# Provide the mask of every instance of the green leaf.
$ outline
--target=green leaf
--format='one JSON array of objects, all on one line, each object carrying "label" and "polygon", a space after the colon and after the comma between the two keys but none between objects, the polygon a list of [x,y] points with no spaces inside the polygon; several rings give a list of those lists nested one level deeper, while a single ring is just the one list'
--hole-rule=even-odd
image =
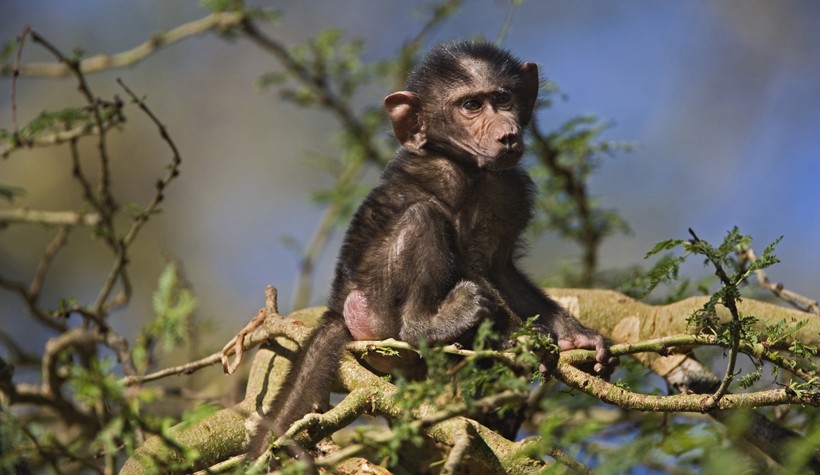
[{"label": "green leaf", "polygon": [[650,257],[661,252],[667,251],[682,245],[687,241],[679,239],[670,239],[657,243],[644,257],[645,259]]},{"label": "green leaf", "polygon": [[184,340],[189,320],[198,305],[197,301],[181,279],[177,263],[172,261],[165,268],[158,279],[158,287],[153,296],[153,307],[156,314],[155,320],[146,326],[143,331],[146,338],[156,338],[163,342],[166,350],[172,349]]},{"label": "green leaf", "polygon": [[644,296],[650,293],[662,283],[669,282],[678,278],[680,265],[685,261],[686,257],[684,256],[679,257],[672,254],[666,254],[662,256],[648,272],[647,275],[649,282],[644,292]]},{"label": "green leaf", "polygon": [[777,239],[767,246],[764,250],[749,266],[749,272],[767,268],[781,261],[773,253],[776,247],[784,237],[781,234]]}]

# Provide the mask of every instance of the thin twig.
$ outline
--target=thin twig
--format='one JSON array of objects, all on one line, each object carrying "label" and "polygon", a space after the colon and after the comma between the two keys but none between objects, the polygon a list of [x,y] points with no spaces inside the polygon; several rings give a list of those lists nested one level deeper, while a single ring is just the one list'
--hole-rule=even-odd
[{"label": "thin twig", "polygon": [[[130,228],[120,241],[117,247],[118,252],[114,263],[93,307],[97,311],[109,312],[116,306],[124,305],[130,298],[130,281],[124,268],[127,261],[127,249],[136,237],[143,226],[156,211],[159,205],[164,200],[164,192],[169,183],[179,175],[179,168],[181,164],[181,157],[177,147],[164,125],[142,99],[137,96],[119,77],[116,81],[130,97],[158,128],[161,137],[172,151],[172,158],[168,171],[164,177],[156,182],[155,194],[149,203],[135,218]],[[109,296],[118,279],[122,282],[123,288],[118,297],[108,301]]]},{"label": "thin twig", "polygon": [[214,365],[220,362],[222,357],[222,352],[220,351],[197,360],[185,364],[167,368],[142,376],[126,376],[119,381],[125,386],[132,386],[158,380],[166,377],[178,375],[186,375],[191,374],[203,368]]},{"label": "thin twig", "polygon": [[582,463],[569,456],[563,451],[557,448],[553,448],[546,454],[553,458],[558,462],[566,466],[575,472],[582,475],[594,475],[594,473]]},{"label": "thin twig", "polygon": [[102,217],[107,213],[98,201],[95,195],[90,181],[86,176],[81,165],[80,154],[78,144],[78,136],[69,140],[69,146],[72,163],[72,176],[79,184],[83,192],[83,199],[91,205],[96,211],[98,218],[97,226],[102,226],[103,222]]},{"label": "thin twig", "polygon": [[[161,379],[170,376],[191,374],[203,368],[214,365],[221,362],[235,352],[244,352],[256,346],[276,335],[265,331],[252,331],[244,334],[241,340],[242,344],[238,346],[239,338],[235,337],[221,350],[195,361],[180,365],[163,369],[143,376],[129,376],[121,379],[121,383],[127,386],[131,386]],[[260,314],[264,315],[264,311],[260,311],[251,321],[258,319]]]},{"label": "thin twig", "polygon": [[[441,351],[447,354],[469,358],[491,358],[500,362],[513,369],[520,370],[521,368],[520,364],[516,362],[513,354],[508,352],[489,350],[480,350],[464,349],[461,345],[452,344],[440,347]],[[372,352],[377,352],[380,348],[410,351],[418,353],[418,348],[408,343],[391,338],[384,340],[359,340],[348,343],[346,347],[349,351],[360,354],[366,354]]]},{"label": "thin twig", "polygon": [[[222,348],[220,361],[221,360],[224,372],[229,375],[233,374],[242,362],[245,347],[244,343],[245,337],[264,324],[267,314],[264,309],[260,309],[256,316],[233,338]],[[235,352],[235,358],[231,362],[229,357],[231,352]]]},{"label": "thin twig", "polygon": [[99,157],[98,163],[99,167],[97,188],[93,193],[89,188],[90,183],[82,183],[86,197],[93,196],[97,197],[89,202],[100,212],[104,240],[113,249],[115,256],[115,263],[92,309],[92,313],[101,315],[103,311],[103,305],[111,291],[116,281],[122,277],[123,286],[127,288],[127,278],[121,270],[127,260],[125,248],[117,238],[113,220],[113,215],[116,207],[110,187],[110,171],[105,129],[100,104],[90,87],[79,66],[79,61],[67,58],[61,51],[36,32],[32,31],[32,40],[41,45],[54,55],[60,62],[64,64],[77,80],[79,91],[85,99],[92,113],[96,127],[102,132],[98,134],[97,146]]},{"label": "thin twig", "polygon": [[[101,131],[105,130],[100,104],[96,96],[92,91],[81,69],[79,60],[69,59],[57,48],[36,32],[32,31],[32,40],[49,50],[59,61],[65,65],[78,82],[78,89],[85,99],[92,113],[96,127]],[[104,204],[109,211],[115,209],[114,201],[110,191],[110,160],[108,153],[105,133],[98,134],[99,171],[97,193],[102,197]]]},{"label": "thin twig", "polygon": [[[770,291],[776,296],[798,309],[805,312],[820,315],[820,305],[818,301],[786,289],[782,283],[772,283],[763,269],[757,269],[755,273],[760,286]],[[753,249],[750,248],[745,250],[744,257],[753,263],[757,258]]]},{"label": "thin twig", "polygon": [[[95,126],[90,126],[84,124],[64,131],[57,132],[50,134],[43,134],[28,138],[24,143],[12,143],[4,145],[0,150],[0,158],[7,158],[14,152],[21,149],[24,146],[28,148],[45,147],[67,143],[74,139],[86,136],[93,136],[99,134],[100,130]],[[122,124],[124,120],[122,116],[118,114],[109,114],[107,117],[108,121],[107,130]]]},{"label": "thin twig", "polygon": [[65,244],[71,229],[69,226],[62,226],[46,248],[39,262],[28,290],[29,297],[33,300],[38,299],[46,274],[51,263],[58,252]]},{"label": "thin twig", "polygon": [[0,390],[7,397],[11,404],[28,404],[52,407],[64,421],[81,425],[86,429],[96,429],[97,420],[93,416],[79,407],[74,405],[65,398],[60,390],[65,378],[58,373],[58,366],[62,360],[61,355],[70,348],[91,345],[103,341],[102,335],[95,330],[87,330],[81,327],[77,327],[52,338],[47,342],[41,363],[42,384],[35,386],[24,384],[16,385],[12,383],[10,371],[0,371]]},{"label": "thin twig", "polygon": [[751,393],[735,394],[729,392],[716,401],[712,395],[694,394],[683,394],[660,396],[635,393],[624,388],[618,387],[597,377],[592,377],[583,371],[560,361],[556,368],[555,377],[565,384],[600,400],[626,409],[659,412],[708,412],[716,410],[754,408],[787,404],[800,404],[820,408],[820,394],[807,391],[796,392],[788,388],[782,389],[763,390]]},{"label": "thin twig", "polygon": [[17,40],[18,42],[15,63],[13,69],[11,84],[11,102],[14,143],[21,143],[20,130],[17,115],[16,91],[17,79],[20,74],[20,66],[23,48],[26,36],[31,32],[29,25],[25,25],[22,32]]},{"label": "thin twig", "polygon": [[[205,17],[178,26],[164,33],[155,35],[141,44],[129,50],[111,55],[98,54],[80,61],[78,65],[79,71],[85,74],[133,65],[154,53],[157,49],[180,41],[188,37],[204,33],[210,30],[223,31],[240,23],[244,17],[244,12],[214,12]],[[20,74],[27,76],[56,77],[63,77],[71,74],[71,69],[63,62],[55,63],[31,63],[24,65],[20,68]],[[3,69],[0,74],[6,75],[10,72]]]},{"label": "thin twig", "polygon": [[26,208],[0,210],[0,225],[4,225],[18,223],[37,224],[51,226],[71,226],[80,225],[93,227],[100,223],[100,214],[94,212],[88,213],[84,213],[73,211],[56,211],[34,210]]},{"label": "thin twig", "polygon": [[[231,339],[223,348],[221,352],[221,360],[224,372],[229,375],[234,373],[241,363],[244,354],[245,346],[244,342],[246,336],[250,335],[263,325],[267,319],[282,318],[278,311],[277,290],[273,285],[267,285],[265,291],[265,308],[259,310],[256,316]],[[236,356],[232,362],[229,357],[232,351]]]},{"label": "thin twig", "polygon": [[462,429],[456,431],[453,437],[454,443],[441,470],[441,475],[453,475],[458,473],[475,432],[474,428],[469,424],[465,422]]},{"label": "thin twig", "polygon": [[275,287],[271,285],[267,285],[265,289],[265,310],[268,318],[279,317],[281,318],[278,308],[278,291]]},{"label": "thin twig", "polygon": [[[716,407],[722,397],[728,393],[729,387],[735,376],[735,368],[741,340],[739,327],[740,323],[740,315],[735,297],[725,292],[725,298],[722,298],[722,304],[729,310],[732,320],[729,328],[730,338],[729,359],[728,357],[727,368],[721,383],[715,392],[711,395],[708,403],[712,408]],[[706,256],[715,269],[715,273],[723,285],[727,287],[735,287],[736,285],[726,273],[719,261],[715,259],[711,252],[706,251]],[[688,230],[692,238],[692,243],[703,242],[696,234],[692,228]]]}]

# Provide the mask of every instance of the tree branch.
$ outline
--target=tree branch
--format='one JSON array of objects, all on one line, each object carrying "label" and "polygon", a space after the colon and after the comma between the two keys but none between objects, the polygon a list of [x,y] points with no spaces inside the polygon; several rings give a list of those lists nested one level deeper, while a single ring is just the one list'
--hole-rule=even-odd
[{"label": "tree branch", "polygon": [[[216,12],[194,21],[183,24],[166,32],[155,35],[146,41],[129,50],[111,55],[99,54],[85,59],[79,62],[78,71],[85,74],[134,65],[149,56],[161,47],[175,43],[188,37],[204,33],[211,30],[223,31],[231,27],[239,25],[245,17],[245,12]],[[63,62],[51,63],[38,62],[22,65],[19,69],[19,73],[26,76],[49,77],[63,77],[71,75],[71,69]],[[1,68],[0,75],[6,75],[13,74],[13,70]]]},{"label": "tree branch", "polygon": [[[820,305],[818,301],[789,290],[781,283],[772,283],[763,269],[756,269],[755,274],[760,286],[772,292],[773,294],[796,308],[811,314],[820,315]],[[757,258],[753,249],[750,248],[741,253],[741,257],[753,263]]]},{"label": "tree branch", "polygon": [[[656,338],[668,332],[683,331],[686,327],[686,316],[703,304],[703,298],[694,298],[664,306],[652,306],[637,302],[617,292],[598,290],[551,289],[553,297],[575,297],[579,303],[578,317],[585,323],[618,341],[632,341],[623,335],[631,335],[637,342],[612,346],[615,354],[632,354],[639,350],[670,355],[669,347],[685,348],[711,342],[710,337],[679,335],[660,340]],[[266,414],[275,409],[268,406],[278,390],[281,380],[287,372],[291,350],[272,352],[269,347],[262,347],[254,360],[245,400],[238,405],[221,411],[212,418],[179,429],[177,440],[183,445],[209,457],[199,461],[206,466],[238,456],[247,450],[248,427],[253,427],[254,414]],[[340,382],[351,395],[335,408],[323,415],[312,415],[298,423],[288,435],[305,434],[304,429],[310,427],[311,441],[329,434],[358,416],[364,403],[367,411],[392,420],[407,416],[396,400],[397,387],[362,367],[350,353],[346,353],[339,370]],[[472,420],[462,418],[471,414],[462,403],[439,408],[425,407],[415,415],[416,424],[438,443],[453,448],[465,421],[475,429],[476,439],[467,449],[470,459],[513,473],[530,473],[544,468],[543,462],[515,456],[528,442],[512,443]],[[607,402],[637,411],[678,411],[701,412],[711,408],[710,395],[689,394],[658,396],[633,393],[578,370],[569,364],[585,356],[574,351],[562,353],[555,376],[570,386]],[[820,406],[820,395],[808,392],[795,393],[786,388],[743,394],[725,394],[713,408],[721,410],[783,404],[800,404]],[[274,345],[291,345],[308,337],[311,329],[298,322],[314,320],[325,311],[321,306],[293,313],[290,318],[265,320],[264,325],[250,335],[255,339],[259,337],[276,338]],[[764,324],[802,314],[797,311],[747,299],[738,303],[741,312],[755,314]],[[379,346],[405,350],[412,348],[401,342],[353,342],[347,349],[356,353],[370,351]],[[820,330],[820,322],[810,322],[791,336],[799,341],[813,341]],[[509,401],[532,399],[531,395],[505,392],[477,402],[494,407],[500,398]],[[158,453],[159,442],[148,442],[139,451],[140,457]],[[142,473],[136,458],[129,460],[122,474]],[[639,353],[640,357],[660,360],[686,356],[674,354],[664,357],[654,353]],[[197,436],[202,432],[226,434],[218,442]],[[331,465],[339,459],[319,458],[316,466]],[[469,358],[469,350],[451,348]],[[348,454],[359,453],[361,448],[351,448]],[[742,350],[757,348],[740,346]],[[249,345],[250,336],[243,341]]]},{"label": "tree branch", "polygon": [[98,225],[100,221],[100,215],[97,213],[84,213],[72,211],[56,211],[34,210],[26,208],[0,210],[0,226],[4,225],[21,223],[30,224],[40,224],[50,226],[72,226],[81,225],[91,227]]}]

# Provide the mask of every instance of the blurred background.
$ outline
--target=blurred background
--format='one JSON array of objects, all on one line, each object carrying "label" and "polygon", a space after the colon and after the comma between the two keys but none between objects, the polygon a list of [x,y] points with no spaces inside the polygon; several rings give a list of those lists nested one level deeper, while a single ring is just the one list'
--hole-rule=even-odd
[{"label": "blurred background", "polygon": [[[600,252],[602,270],[645,264],[642,257],[658,240],[686,237],[689,226],[705,239],[718,242],[734,225],[753,237],[759,250],[783,234],[776,252],[782,262],[768,271],[771,278],[814,298],[820,297],[820,200],[817,189],[820,170],[820,5],[817,1],[674,2],[634,1],[628,2],[524,1],[508,21],[508,2],[473,0],[436,29],[425,50],[435,42],[481,35],[492,41],[508,23],[502,44],[523,59],[538,62],[542,75],[558,84],[563,96],[537,117],[546,131],[577,115],[593,114],[612,124],[603,137],[635,143],[636,150],[607,158],[591,180],[591,192],[604,207],[615,209],[627,220],[633,232],[608,238]],[[135,246],[131,272],[136,292],[130,306],[111,317],[114,327],[129,336],[152,317],[151,298],[160,272],[169,260],[178,260],[199,301],[199,318],[212,322],[217,344],[234,333],[264,304],[264,287],[271,283],[279,289],[281,313],[290,312],[300,256],[293,248],[310,240],[322,211],[309,194],[334,182],[330,173],[311,165],[311,156],[334,154],[338,124],[330,115],[282,101],[277,91],[254,86],[261,75],[281,69],[270,56],[242,37],[229,41],[209,32],[163,48],[135,66],[89,75],[90,85],[99,96],[124,95],[114,80],[119,77],[142,96],[167,127],[182,155],[181,177],[168,188],[162,214],[151,221]],[[27,24],[62,50],[112,54],[129,49],[158,33],[208,14],[195,0],[145,0],[138,2],[30,0],[0,0],[0,39],[13,40]],[[417,32],[425,15],[423,2],[349,0],[342,3],[304,0],[254,3],[281,9],[284,16],[265,31],[284,44],[296,44],[330,27],[342,30],[346,41],[361,37],[365,62],[387,58]],[[26,189],[13,203],[0,200],[0,208],[68,209],[81,203],[81,191],[70,177],[71,164],[65,146],[19,152],[0,162],[0,184]],[[147,202],[171,155],[152,123],[132,107],[123,133],[111,134],[113,184],[122,204]],[[88,229],[74,233],[46,282],[45,296],[56,304],[62,297],[92,302],[110,267],[111,255],[92,240]],[[34,226],[11,226],[0,231],[0,274],[28,281],[53,232]],[[17,85],[17,121],[25,124],[42,111],[83,104],[73,79],[20,78]],[[548,233],[531,244],[524,266],[535,279],[545,279],[578,262],[578,248]],[[41,348],[49,333],[17,325],[27,319],[19,297],[0,291],[0,326],[32,349]],[[342,234],[336,232],[318,262],[310,302],[320,305],[326,296]],[[0,128],[11,130],[11,79],[0,77]],[[22,63],[54,60],[41,47],[27,42]],[[390,90],[371,85],[359,96],[363,104],[377,104]],[[81,147],[93,154],[94,139],[84,139]],[[374,185],[379,177],[375,172],[365,178]]]}]

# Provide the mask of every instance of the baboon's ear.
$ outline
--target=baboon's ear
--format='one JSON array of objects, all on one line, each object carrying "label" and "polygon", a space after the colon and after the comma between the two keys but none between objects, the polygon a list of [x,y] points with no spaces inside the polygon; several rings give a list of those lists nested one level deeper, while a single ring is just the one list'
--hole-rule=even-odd
[{"label": "baboon's ear", "polygon": [[384,99],[384,104],[389,116],[395,135],[403,147],[412,152],[417,153],[420,151],[426,142],[425,128],[419,112],[419,101],[414,93],[407,91],[400,91],[389,95]]}]

